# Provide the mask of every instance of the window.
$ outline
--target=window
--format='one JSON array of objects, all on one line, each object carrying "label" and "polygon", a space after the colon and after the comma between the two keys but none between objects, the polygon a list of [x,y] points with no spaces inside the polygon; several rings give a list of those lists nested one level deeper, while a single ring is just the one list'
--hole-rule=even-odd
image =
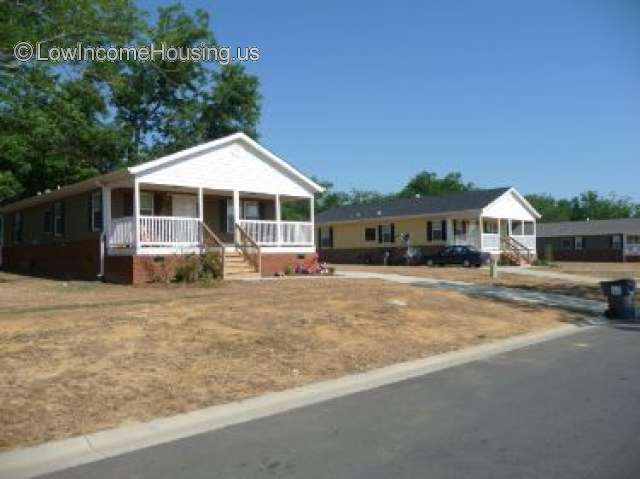
[{"label": "window", "polygon": [[465,237],[467,228],[467,224],[466,220],[454,220],[453,223],[454,231],[454,235],[457,237]]},{"label": "window", "polygon": [[387,224],[385,225],[381,225],[380,228],[380,232],[381,242],[389,243],[393,242],[394,238],[393,237],[392,225],[391,224]]},{"label": "window", "polygon": [[442,241],[443,238],[442,233],[442,222],[440,221],[433,221],[432,224],[432,241]]},{"label": "window", "polygon": [[627,244],[634,245],[640,245],[640,235],[628,235],[627,238]]},{"label": "window", "polygon": [[611,238],[611,245],[613,249],[621,249],[622,245],[622,236],[620,235],[613,235]]},{"label": "window", "polygon": [[323,247],[333,247],[333,232],[332,227],[321,227],[320,230],[320,246]]},{"label": "window", "polygon": [[519,236],[523,235],[523,222],[519,220],[512,220],[511,225],[511,234]]},{"label": "window", "polygon": [[365,241],[375,241],[377,240],[376,235],[376,228],[374,227],[365,227],[364,232]]},{"label": "window", "polygon": [[57,236],[62,236],[64,233],[65,220],[64,217],[64,206],[62,202],[54,203],[53,211],[54,235]]},{"label": "window", "polygon": [[525,221],[524,224],[524,235],[534,235],[534,222],[529,221]]},{"label": "window", "polygon": [[497,234],[498,232],[498,222],[496,221],[489,220],[485,219],[484,221],[483,219],[483,233],[486,234]]},{"label": "window", "polygon": [[51,234],[52,232],[52,211],[49,207],[44,213],[43,222],[44,220],[43,229],[44,233]]},{"label": "window", "polygon": [[91,210],[91,231],[101,231],[103,226],[102,198],[102,191],[96,191],[91,194],[91,202],[90,206]]},{"label": "window", "polygon": [[19,243],[22,242],[22,214],[21,212],[17,212],[14,216],[13,233],[13,238],[15,243]]},{"label": "window", "polygon": [[562,238],[561,241],[561,248],[565,250],[572,249],[572,246],[573,242],[571,238]]},{"label": "window", "polygon": [[154,208],[154,194],[150,192],[140,192],[140,215],[147,216],[153,216]]},{"label": "window", "polygon": [[575,250],[582,250],[583,248],[583,237],[579,236],[580,237],[575,237],[574,244],[574,246]]},{"label": "window", "polygon": [[254,200],[244,200],[243,205],[243,213],[244,219],[249,220],[260,220],[260,213],[259,202]]}]

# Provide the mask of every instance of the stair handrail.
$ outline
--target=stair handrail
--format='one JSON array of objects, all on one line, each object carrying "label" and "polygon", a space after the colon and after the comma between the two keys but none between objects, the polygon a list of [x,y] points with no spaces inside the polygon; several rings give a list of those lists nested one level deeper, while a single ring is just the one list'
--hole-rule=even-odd
[{"label": "stair handrail", "polygon": [[524,255],[523,252],[526,252],[526,258],[528,263],[531,263],[531,253],[529,249],[510,235],[505,236],[501,236],[501,242],[510,250],[517,256],[518,261],[522,259]]},{"label": "stair handrail", "polygon": [[221,272],[222,278],[224,278],[225,270],[225,245],[215,233],[202,221],[200,222],[202,229],[202,243],[206,252],[207,246],[207,242],[205,238],[207,236],[212,239],[216,246],[216,247],[220,248],[221,260]]},{"label": "stair handrail", "polygon": [[526,251],[527,256],[527,260],[530,264],[531,262],[531,252],[528,247],[527,247],[522,243],[516,239],[512,236],[508,236],[514,245],[515,244],[520,250],[522,250]]},{"label": "stair handrail", "polygon": [[[238,235],[239,239],[236,243],[236,246],[240,251],[242,255],[247,261],[253,265],[256,272],[261,273],[261,248],[251,235],[238,223],[234,224],[239,234]],[[251,248],[256,252],[250,252]]]}]

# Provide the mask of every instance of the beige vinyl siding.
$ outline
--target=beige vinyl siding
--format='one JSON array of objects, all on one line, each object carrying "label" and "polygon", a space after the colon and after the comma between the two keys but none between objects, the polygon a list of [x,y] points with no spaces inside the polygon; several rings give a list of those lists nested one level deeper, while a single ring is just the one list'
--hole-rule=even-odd
[{"label": "beige vinyl siding", "polygon": [[[399,246],[403,246],[403,242],[399,239],[399,235],[403,233],[409,233],[411,237],[411,244],[415,246],[428,244],[432,245],[445,244],[441,241],[427,242],[427,218],[409,218],[405,219],[385,220],[382,219],[378,221],[372,220],[350,223],[339,223],[325,226],[333,226],[334,248],[338,249],[342,248],[346,249],[395,245]],[[396,238],[394,243],[379,243],[377,235],[378,225],[392,224],[394,224]],[[376,229],[376,241],[365,241],[364,231],[365,227],[372,227]],[[441,219],[431,219],[431,221],[441,221]]]}]

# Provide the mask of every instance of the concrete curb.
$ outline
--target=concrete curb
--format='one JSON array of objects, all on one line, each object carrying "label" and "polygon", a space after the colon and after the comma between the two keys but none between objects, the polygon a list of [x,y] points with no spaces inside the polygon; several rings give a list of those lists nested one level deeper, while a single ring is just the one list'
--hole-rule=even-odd
[{"label": "concrete curb", "polygon": [[408,362],[401,363],[359,374],[350,375],[279,392],[271,393],[248,399],[173,416],[53,442],[33,447],[20,449],[0,454],[0,477],[19,479],[32,477],[92,462],[122,454],[264,417],[424,375],[463,364],[576,333],[594,327],[588,326],[564,325],[552,330],[527,334]]}]

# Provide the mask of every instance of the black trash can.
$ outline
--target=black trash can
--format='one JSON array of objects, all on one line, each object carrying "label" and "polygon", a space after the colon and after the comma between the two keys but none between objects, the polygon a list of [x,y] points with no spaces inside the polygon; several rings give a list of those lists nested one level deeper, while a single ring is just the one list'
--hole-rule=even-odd
[{"label": "black trash can", "polygon": [[636,282],[632,279],[623,279],[619,280],[601,282],[600,287],[607,298],[609,307],[605,314],[612,319],[628,320],[633,321],[636,319],[635,306],[635,298]]}]

